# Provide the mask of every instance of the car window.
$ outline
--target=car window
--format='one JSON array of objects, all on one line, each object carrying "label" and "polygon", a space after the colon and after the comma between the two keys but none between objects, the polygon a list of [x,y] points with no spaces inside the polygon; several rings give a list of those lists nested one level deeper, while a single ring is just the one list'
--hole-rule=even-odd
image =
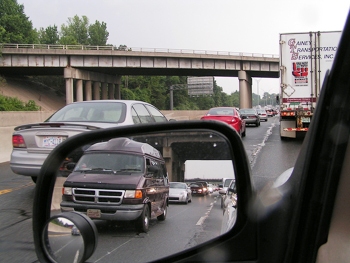
[{"label": "car window", "polygon": [[163,122],[167,121],[166,117],[158,110],[155,108],[149,105],[145,105],[146,107],[152,115],[155,121],[158,122]]},{"label": "car window", "polygon": [[154,120],[147,109],[146,108],[143,104],[137,103],[139,104],[134,104],[133,107],[141,122],[142,123],[150,123],[154,122]]},{"label": "car window", "polygon": [[132,117],[134,123],[137,124],[141,123],[141,121],[134,108],[132,107],[131,111]]},{"label": "car window", "polygon": [[48,119],[46,120],[47,122],[70,121],[75,121],[98,122],[106,122],[121,123],[125,121],[126,111],[126,104],[118,102],[108,103],[101,102],[99,103],[89,103],[85,102],[83,103],[73,103],[66,106],[61,109],[55,113]]}]

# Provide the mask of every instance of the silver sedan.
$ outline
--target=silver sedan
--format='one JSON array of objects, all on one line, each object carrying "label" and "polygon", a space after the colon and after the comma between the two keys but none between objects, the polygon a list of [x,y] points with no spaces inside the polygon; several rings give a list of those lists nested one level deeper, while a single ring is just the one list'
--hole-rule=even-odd
[{"label": "silver sedan", "polygon": [[74,102],[65,106],[56,112],[44,122],[40,123],[27,124],[16,127],[12,139],[13,149],[10,160],[10,167],[14,173],[29,176],[31,176],[34,182],[39,174],[42,165],[49,153],[60,143],[68,138],[80,133],[98,129],[108,128],[112,127],[145,123],[164,122],[168,121],[164,115],[154,106],[146,102],[129,100],[95,100],[91,101]]},{"label": "silver sedan", "polygon": [[188,203],[192,201],[192,197],[191,190],[187,185],[186,183],[180,182],[170,182],[169,192],[169,202]]}]

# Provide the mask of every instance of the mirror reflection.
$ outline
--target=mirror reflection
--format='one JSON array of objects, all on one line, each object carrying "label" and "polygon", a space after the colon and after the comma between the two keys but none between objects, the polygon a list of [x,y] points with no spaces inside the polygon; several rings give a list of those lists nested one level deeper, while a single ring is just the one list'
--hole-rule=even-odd
[{"label": "mirror reflection", "polygon": [[80,262],[83,255],[84,247],[84,242],[82,237],[81,237],[79,228],[71,221],[63,217],[58,217],[53,219],[48,223],[46,228],[44,232],[44,239],[46,243],[47,254],[50,255],[55,262]]},{"label": "mirror reflection", "polygon": [[[237,200],[235,189],[234,170],[230,148],[225,138],[213,131],[200,130],[196,131],[151,133],[115,138],[108,141],[86,145],[83,149],[72,149],[72,153],[66,158],[57,174],[56,182],[51,205],[51,216],[64,212],[73,211],[85,214],[92,219],[97,228],[99,237],[97,249],[88,262],[148,262],[194,247],[227,232],[235,224],[236,202],[233,206],[233,200]],[[223,186],[228,178],[232,182],[225,190]]]}]

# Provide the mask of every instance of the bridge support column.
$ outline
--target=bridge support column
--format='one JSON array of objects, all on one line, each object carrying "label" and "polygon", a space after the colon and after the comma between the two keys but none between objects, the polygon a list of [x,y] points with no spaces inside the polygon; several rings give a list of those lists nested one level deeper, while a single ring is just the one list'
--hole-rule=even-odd
[{"label": "bridge support column", "polygon": [[252,78],[248,75],[246,71],[239,71],[238,73],[239,83],[240,103],[240,108],[252,108]]},{"label": "bridge support column", "polygon": [[100,83],[96,81],[96,82],[93,83],[93,100],[99,100],[100,98]]},{"label": "bridge support column", "polygon": [[85,95],[85,100],[89,101],[92,100],[92,82],[91,80],[87,80],[85,83],[85,87],[84,91]]},{"label": "bridge support column", "polygon": [[[114,92],[113,87],[109,95],[108,93],[108,84],[106,83],[111,83],[111,87],[116,84],[120,84],[120,77],[118,76],[109,75],[100,73],[87,71],[68,67],[64,69],[64,77],[66,80],[66,100],[68,104],[74,101],[74,94],[73,90],[74,86],[74,79],[78,80],[77,81],[76,86],[76,93],[78,102],[83,100],[83,81],[90,81],[89,86],[91,88],[91,81],[95,82],[94,83],[93,99],[97,99],[97,100],[101,98],[99,85],[102,83],[102,99],[107,99],[110,94],[110,98],[114,98]],[[86,88],[90,90],[86,94],[85,99],[88,100],[92,96],[87,94],[91,93],[90,88]]]},{"label": "bridge support column", "polygon": [[103,82],[101,86],[101,88],[102,96],[101,96],[103,100],[109,99],[108,98],[108,83],[104,82]]},{"label": "bridge support column", "polygon": [[121,83],[121,76],[116,76],[117,80],[117,83],[115,85],[115,96],[114,94],[115,99],[121,99],[120,85]]},{"label": "bridge support column", "polygon": [[83,81],[82,79],[78,79],[76,82],[76,101],[83,101]]},{"label": "bridge support column", "polygon": [[74,101],[73,90],[74,82],[73,78],[66,78],[66,104],[69,104],[73,102]]},{"label": "bridge support column", "polygon": [[115,99],[114,96],[114,90],[115,88],[113,83],[109,83],[108,86],[108,99]]}]

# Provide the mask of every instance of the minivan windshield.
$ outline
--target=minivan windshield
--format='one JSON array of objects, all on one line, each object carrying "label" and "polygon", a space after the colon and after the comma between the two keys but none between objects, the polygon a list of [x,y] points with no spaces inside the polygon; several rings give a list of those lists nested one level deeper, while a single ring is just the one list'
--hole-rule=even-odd
[{"label": "minivan windshield", "polygon": [[109,170],[115,172],[122,172],[143,173],[145,170],[145,162],[143,157],[138,155],[127,154],[117,153],[85,153],[80,159],[76,165],[74,171],[84,171]]}]

